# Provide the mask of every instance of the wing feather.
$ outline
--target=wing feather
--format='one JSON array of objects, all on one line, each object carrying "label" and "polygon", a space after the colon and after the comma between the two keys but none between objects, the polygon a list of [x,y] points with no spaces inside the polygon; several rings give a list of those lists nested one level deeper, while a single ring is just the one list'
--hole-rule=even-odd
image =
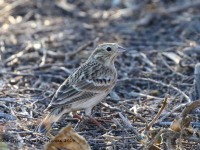
[{"label": "wing feather", "polygon": [[[75,102],[89,99],[100,93],[108,91],[113,85],[114,80],[115,82],[116,76],[116,72],[111,70],[110,68],[100,68],[104,66],[102,66],[98,64],[86,64],[84,67],[84,65],[76,70],[73,74],[69,76],[63,84],[59,87],[50,104],[50,106],[57,106],[63,104],[71,104]],[[79,78],[74,79],[74,77],[78,77],[79,75]],[[100,73],[99,69],[100,70],[102,71]]]}]

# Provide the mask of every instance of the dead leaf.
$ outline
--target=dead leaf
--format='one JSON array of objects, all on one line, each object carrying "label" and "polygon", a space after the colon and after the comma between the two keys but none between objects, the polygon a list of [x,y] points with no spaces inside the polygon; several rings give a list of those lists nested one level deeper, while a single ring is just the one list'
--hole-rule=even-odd
[{"label": "dead leaf", "polygon": [[68,125],[68,126],[61,130],[60,133],[57,134],[45,147],[45,150],[56,150],[60,149],[71,150],[91,150],[90,146],[89,145],[85,139],[85,138],[81,136],[73,130],[72,126],[70,125]]}]

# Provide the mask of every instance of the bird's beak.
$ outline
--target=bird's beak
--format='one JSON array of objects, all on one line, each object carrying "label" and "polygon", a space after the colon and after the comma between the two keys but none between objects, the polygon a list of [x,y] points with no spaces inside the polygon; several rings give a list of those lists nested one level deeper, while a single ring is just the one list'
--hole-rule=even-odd
[{"label": "bird's beak", "polygon": [[126,51],[127,49],[124,48],[120,46],[118,46],[117,51],[118,49],[118,53],[122,53]]}]

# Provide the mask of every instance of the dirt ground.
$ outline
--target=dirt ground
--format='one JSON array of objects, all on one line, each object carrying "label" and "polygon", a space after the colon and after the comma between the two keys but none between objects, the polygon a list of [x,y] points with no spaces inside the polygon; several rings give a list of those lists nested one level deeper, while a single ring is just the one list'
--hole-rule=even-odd
[{"label": "dirt ground", "polygon": [[[92,114],[101,124],[105,129],[101,128],[89,121],[80,121],[69,114],[64,115],[60,121],[54,124],[51,134],[56,135],[60,129],[71,123],[75,131],[84,137],[88,142],[92,150],[106,150],[179,149],[191,149],[196,150],[200,149],[200,114],[197,108],[200,104],[199,100],[200,96],[200,68],[198,64],[200,57],[200,0],[86,0],[3,0],[0,3],[0,130],[0,149],[25,149],[29,150],[42,149],[50,137],[37,133],[35,129],[44,116],[44,110],[48,105],[53,95],[61,83],[68,77],[71,72],[87,59],[92,50],[100,43],[109,42],[118,43],[129,50],[117,59],[116,66],[118,73],[118,81],[116,86],[103,102],[95,107]],[[83,115],[85,111],[80,111],[78,115]]]}]

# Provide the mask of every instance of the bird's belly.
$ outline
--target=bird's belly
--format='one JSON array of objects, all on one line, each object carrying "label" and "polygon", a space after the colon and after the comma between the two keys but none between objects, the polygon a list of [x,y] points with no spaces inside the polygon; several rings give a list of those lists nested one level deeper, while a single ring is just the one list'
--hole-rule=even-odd
[{"label": "bird's belly", "polygon": [[108,93],[104,93],[102,94],[103,93],[99,94],[90,99],[86,100],[82,102],[73,103],[71,107],[73,110],[85,109],[91,107],[95,106],[96,105],[100,102],[106,97]]}]

